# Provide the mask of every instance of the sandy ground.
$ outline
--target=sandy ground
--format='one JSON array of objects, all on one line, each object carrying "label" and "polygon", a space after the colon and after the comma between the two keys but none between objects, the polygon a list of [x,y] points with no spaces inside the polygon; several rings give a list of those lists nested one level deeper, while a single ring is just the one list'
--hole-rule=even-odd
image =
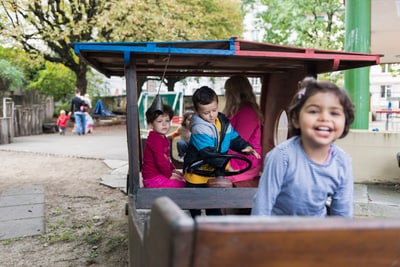
[{"label": "sandy ground", "polygon": [[2,241],[0,243],[0,266],[127,266],[128,253],[127,238],[127,220],[125,216],[125,208],[126,196],[118,190],[107,187],[99,184],[101,175],[112,173],[110,169],[100,160],[75,158],[59,156],[51,156],[33,153],[0,151],[0,189],[6,189],[26,185],[43,185],[45,189],[45,207],[46,233],[42,235]]}]

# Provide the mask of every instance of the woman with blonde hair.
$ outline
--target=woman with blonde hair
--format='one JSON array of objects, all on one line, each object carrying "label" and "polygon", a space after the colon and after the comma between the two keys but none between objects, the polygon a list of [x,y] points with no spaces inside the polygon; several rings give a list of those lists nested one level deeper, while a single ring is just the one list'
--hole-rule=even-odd
[{"label": "woman with blonde hair", "polygon": [[[225,84],[225,98],[226,102],[223,113],[231,120],[231,124],[241,137],[252,145],[255,151],[261,155],[262,150],[261,141],[261,129],[263,121],[262,113],[256,101],[256,97],[249,81],[246,77],[237,75],[228,79]],[[246,157],[251,161],[252,165],[251,169],[241,174],[233,176],[229,176],[235,187],[257,187],[262,165],[262,159],[254,157],[253,155],[243,155],[233,151],[229,151],[229,154],[239,155]],[[239,170],[246,167],[247,163],[243,161],[233,159],[229,161],[231,170]]]}]

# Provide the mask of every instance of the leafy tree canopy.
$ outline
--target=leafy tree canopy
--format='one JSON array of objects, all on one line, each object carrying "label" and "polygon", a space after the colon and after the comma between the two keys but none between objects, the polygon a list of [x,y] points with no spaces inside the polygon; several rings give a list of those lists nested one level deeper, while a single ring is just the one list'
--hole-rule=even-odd
[{"label": "leafy tree canopy", "polygon": [[36,74],[37,70],[38,70],[44,67],[44,60],[42,57],[33,55],[26,52],[22,48],[12,47],[8,48],[0,46],[0,58],[9,61],[12,65],[17,66],[23,72],[26,82],[29,83],[29,81],[33,80]]},{"label": "leafy tree canopy", "polygon": [[0,97],[3,97],[6,93],[7,91],[20,89],[23,85],[24,81],[24,75],[22,71],[21,71],[10,62],[6,60],[0,59]]},{"label": "leafy tree canopy", "polygon": [[29,84],[28,89],[35,89],[42,93],[46,95],[50,95],[54,97],[54,101],[61,101],[65,102],[70,100],[70,98],[73,94],[73,89],[76,81],[76,77],[72,71],[60,63],[56,63],[46,62],[45,69],[38,71],[37,76],[35,81]]},{"label": "leafy tree canopy", "polygon": [[261,10],[255,14],[260,19],[261,27],[265,33],[264,36],[264,41],[270,43],[295,46],[325,49],[342,50],[344,45],[344,23],[345,7],[342,0],[304,0],[300,1],[282,0],[243,0],[248,8],[253,6],[258,3]]},{"label": "leafy tree canopy", "polygon": [[219,39],[225,39],[235,36],[241,36],[243,32],[243,21],[244,15],[241,9],[241,0],[227,0],[223,1],[211,0],[184,0],[142,1],[120,0],[111,0],[106,4],[105,11],[99,15],[99,28],[102,29],[101,36],[108,41],[172,41],[195,40],[204,39],[208,40]]},{"label": "leafy tree canopy", "polygon": [[0,30],[3,38],[10,38],[18,42],[28,53],[42,54],[46,60],[55,63],[60,63],[73,71],[77,78],[76,86],[86,92],[88,82],[86,75],[88,68],[87,64],[77,58],[69,45],[73,42],[108,41],[142,41],[204,39],[221,39],[233,36],[241,36],[243,15],[241,11],[241,0],[227,0],[223,1],[215,0],[111,0],[3,0],[0,5],[3,12],[0,12]]}]

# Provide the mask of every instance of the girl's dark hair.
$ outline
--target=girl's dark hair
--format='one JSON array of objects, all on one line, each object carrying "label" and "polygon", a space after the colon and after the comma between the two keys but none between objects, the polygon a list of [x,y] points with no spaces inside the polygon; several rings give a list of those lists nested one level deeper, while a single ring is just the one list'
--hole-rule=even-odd
[{"label": "girl's dark hair", "polygon": [[345,116],[345,125],[344,130],[342,134],[339,138],[343,138],[348,134],[350,127],[354,120],[355,113],[354,106],[350,98],[347,93],[332,82],[324,81],[318,81],[311,77],[307,77],[300,82],[299,83],[299,89],[297,93],[293,98],[290,105],[288,110],[289,124],[289,131],[291,135],[301,135],[301,131],[299,128],[295,128],[293,124],[293,120],[298,120],[301,108],[303,107],[308,98],[320,92],[327,93],[327,92],[332,93],[337,96],[341,105],[342,105]]},{"label": "girl's dark hair", "polygon": [[159,115],[160,115],[164,114],[169,116],[169,120],[170,118],[171,120],[174,115],[174,112],[171,106],[164,104],[163,105],[163,109],[162,113],[160,110],[153,110],[152,107],[148,108],[145,114],[147,123],[151,123],[155,121]]},{"label": "girl's dark hair", "polygon": [[214,90],[207,86],[202,86],[196,90],[192,96],[192,100],[194,107],[195,110],[198,110],[198,105],[207,105],[215,101],[218,103],[218,97]]},{"label": "girl's dark hair", "polygon": [[186,111],[183,115],[183,118],[181,124],[182,126],[186,127],[186,124],[185,123],[188,118],[194,114],[194,112],[190,110]]}]

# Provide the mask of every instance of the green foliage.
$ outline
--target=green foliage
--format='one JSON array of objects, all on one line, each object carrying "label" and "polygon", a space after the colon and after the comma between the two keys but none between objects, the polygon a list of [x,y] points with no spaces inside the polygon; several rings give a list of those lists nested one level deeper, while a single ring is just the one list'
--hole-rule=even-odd
[{"label": "green foliage", "polygon": [[[108,95],[110,94],[109,89],[108,90],[109,84],[103,79],[103,75],[98,72],[94,71],[89,71],[87,76],[88,80],[87,94],[88,93],[91,97],[93,102],[93,98]],[[94,105],[95,101],[94,104],[92,101],[92,105]]]},{"label": "green foliage", "polygon": [[61,64],[57,64],[49,62],[46,62],[45,69],[38,71],[35,81],[31,82],[28,87],[28,89],[35,89],[44,94],[53,96],[55,102],[62,101],[68,101],[72,97],[74,93],[73,91],[75,86],[76,78],[75,74],[70,70]]},{"label": "green foliage", "polygon": [[112,0],[107,2],[106,7],[104,12],[100,14],[98,20],[101,31],[99,37],[107,41],[174,41],[208,39],[226,39],[233,36],[241,36],[243,31],[243,21],[244,15],[241,11],[241,1],[237,0],[227,0],[223,1],[211,0],[178,0],[148,1]]},{"label": "green foliage", "polygon": [[12,63],[12,65],[17,66],[23,72],[25,79],[27,83],[33,79],[36,74],[38,70],[44,68],[44,59],[37,55],[32,55],[24,51],[23,49],[14,47],[8,47],[10,48],[0,46],[0,58],[8,61]]},{"label": "green foliage", "polygon": [[24,76],[22,72],[10,62],[2,59],[0,59],[0,91],[5,92],[10,90],[14,90],[19,89],[23,86],[24,82]]},{"label": "green foliage", "polygon": [[78,240],[79,238],[78,234],[70,229],[66,226],[65,220],[61,219],[54,223],[49,223],[47,227],[47,233],[45,237],[46,241],[46,244],[60,242],[67,241],[71,241]]},{"label": "green foliage", "polygon": [[[256,16],[259,21],[257,27],[263,29],[264,34],[263,41],[269,43],[318,49],[343,50],[345,31],[344,25],[345,7],[343,1],[339,0],[303,0],[299,1],[283,0],[243,0],[243,4],[247,10],[256,10]],[[339,83],[343,83],[343,76],[341,71],[336,73],[320,74],[319,78]]]},{"label": "green foliage", "polygon": [[84,234],[83,239],[88,243],[92,245],[96,245],[99,244],[102,239],[102,235],[100,231],[93,229],[87,229],[87,230]]},{"label": "green foliage", "polygon": [[[282,0],[260,0],[264,9],[256,14],[260,18],[265,32],[264,41],[269,43],[323,49],[342,50],[344,45],[344,23],[345,7],[342,0],[304,0],[300,1]],[[246,4],[251,4],[255,1],[246,0]]]},{"label": "green foliage", "polygon": [[400,64],[390,64],[389,67],[389,71],[393,77],[395,77],[400,76]]},{"label": "green foliage", "polygon": [[18,1],[8,0],[3,0],[1,6],[4,12],[0,12],[3,17],[0,21],[4,20],[4,16],[8,19],[1,31],[3,37],[12,39],[22,46],[24,50],[31,54],[43,55],[46,60],[55,63],[60,63],[67,67],[75,73],[76,77],[76,86],[80,88],[85,92],[87,85],[86,74],[88,67],[86,63],[79,60],[74,53],[70,46],[70,42],[78,42],[93,41],[96,24],[94,17],[103,11],[105,0],[95,0],[87,1],[71,0],[67,1],[49,0],[45,1],[37,0],[22,0]]},{"label": "green foliage", "polygon": [[88,65],[77,58],[70,46],[70,42],[113,41],[167,41],[171,40],[224,39],[234,36],[241,36],[243,29],[243,17],[240,0],[163,0],[159,1],[153,0],[67,0],[63,1],[55,0],[44,1],[40,0],[2,0],[0,18],[1,40],[12,39],[22,46],[24,50],[31,54],[42,55],[48,61],[55,63],[60,63],[72,70],[76,76],[76,86],[86,92],[88,81],[86,76]]},{"label": "green foliage", "polygon": [[62,103],[56,106],[54,112],[54,117],[56,118],[60,115],[60,111],[63,110],[65,110],[67,115],[70,110],[71,104],[70,102],[65,102],[63,103]]}]

